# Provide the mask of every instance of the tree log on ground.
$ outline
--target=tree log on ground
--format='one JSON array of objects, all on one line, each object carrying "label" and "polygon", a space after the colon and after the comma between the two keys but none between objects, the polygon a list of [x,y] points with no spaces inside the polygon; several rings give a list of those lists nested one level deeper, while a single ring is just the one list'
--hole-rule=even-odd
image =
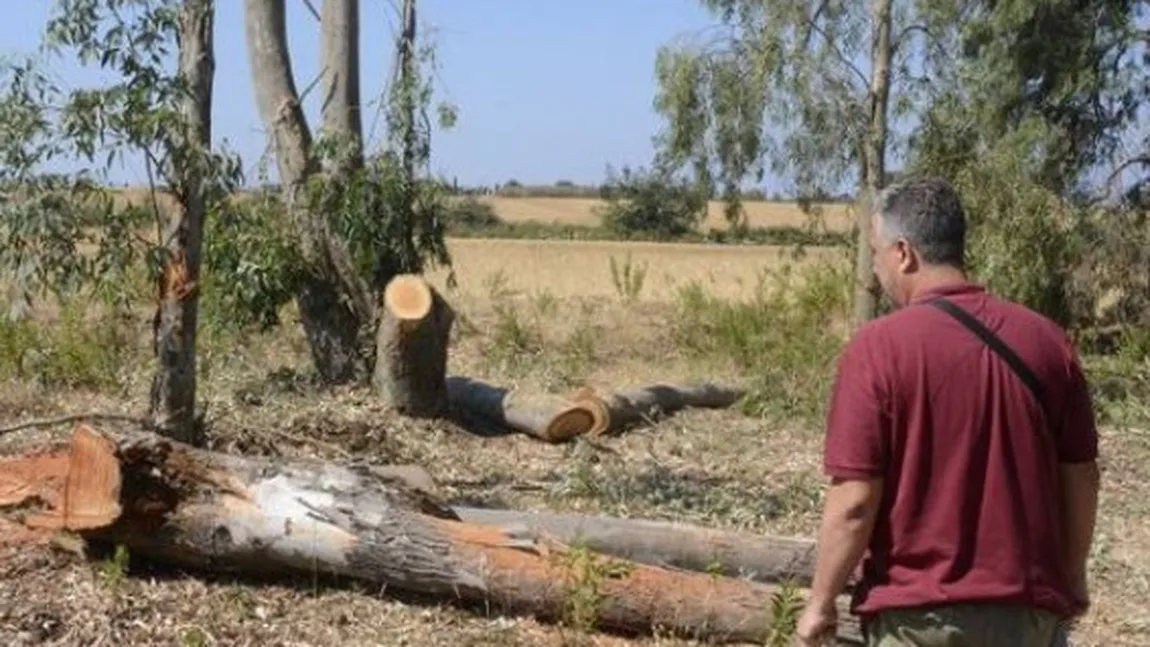
[{"label": "tree log on ground", "polygon": [[617,433],[644,421],[655,420],[688,407],[722,408],[731,406],[745,394],[743,389],[728,387],[706,382],[691,384],[678,384],[662,383],[602,393],[588,386],[576,392],[569,398],[576,403],[596,402],[606,413],[590,432],[591,436]]},{"label": "tree log on ground", "polygon": [[453,510],[463,522],[522,528],[551,537],[568,545],[580,544],[597,552],[649,565],[745,578],[764,583],[780,583],[788,580],[809,587],[812,578],[816,546],[810,539],[756,535],[724,531],[686,524],[646,520],[572,514],[540,513],[511,510],[453,506]]},{"label": "tree log on ground", "polygon": [[[451,510],[464,522],[500,526],[518,533],[528,532],[549,537],[568,545],[579,544],[597,552],[653,566],[718,574],[764,583],[780,583],[788,581],[808,587],[813,577],[816,544],[812,539],[733,532],[684,523],[604,516],[525,511],[452,505]],[[438,483],[421,465],[398,464],[370,468],[382,477],[400,479],[407,487],[438,496]]]},{"label": "tree log on ground", "polygon": [[589,432],[603,422],[605,410],[600,403],[590,400],[575,402],[557,395],[511,390],[466,377],[452,376],[446,380],[449,403],[454,414],[465,421],[521,432],[550,443],[562,443]]},{"label": "tree log on ground", "polygon": [[449,338],[456,315],[439,293],[420,276],[403,273],[391,279],[385,287],[382,297],[382,310],[377,332],[377,345],[373,381],[376,392],[386,404],[404,415],[415,417],[437,417],[447,412],[449,404],[445,380]]},{"label": "tree log on ground", "polygon": [[[177,566],[262,575],[330,573],[396,589],[501,609],[547,620],[559,620],[589,606],[595,613],[581,616],[585,627],[633,634],[668,630],[714,642],[759,642],[771,629],[777,589],[737,579],[669,570],[623,561],[607,567],[586,549],[573,550],[550,538],[515,534],[497,526],[464,522],[430,495],[405,488],[401,479],[387,480],[372,472],[316,461],[269,461],[204,451],[148,433],[110,434],[79,426],[67,450],[0,461],[0,506],[29,528],[72,530],[89,539],[117,540],[134,553]],[[839,644],[858,644],[857,626],[845,615]],[[26,504],[35,497],[47,511],[36,511]],[[591,606],[575,604],[589,593],[594,594]]]}]

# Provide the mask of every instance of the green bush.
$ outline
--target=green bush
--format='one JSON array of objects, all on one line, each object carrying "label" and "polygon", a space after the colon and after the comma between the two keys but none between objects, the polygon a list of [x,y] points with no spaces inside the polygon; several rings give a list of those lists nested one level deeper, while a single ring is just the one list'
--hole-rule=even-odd
[{"label": "green bush", "polygon": [[625,166],[617,177],[613,172],[603,191],[603,196],[607,203],[600,212],[603,226],[614,235],[625,239],[639,235],[663,240],[681,237],[693,232],[705,216],[708,204],[708,196],[686,180],[676,178],[664,171],[633,171]]}]

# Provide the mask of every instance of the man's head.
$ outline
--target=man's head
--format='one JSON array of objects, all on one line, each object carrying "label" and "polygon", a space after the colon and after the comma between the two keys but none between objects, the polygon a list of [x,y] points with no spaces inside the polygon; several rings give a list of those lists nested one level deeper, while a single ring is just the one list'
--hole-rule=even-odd
[{"label": "man's head", "polygon": [[964,274],[965,218],[961,202],[956,192],[945,179],[932,178],[893,185],[880,194],[873,209],[871,245],[874,252],[874,270],[885,293],[899,306],[906,304],[920,289],[939,280]]}]

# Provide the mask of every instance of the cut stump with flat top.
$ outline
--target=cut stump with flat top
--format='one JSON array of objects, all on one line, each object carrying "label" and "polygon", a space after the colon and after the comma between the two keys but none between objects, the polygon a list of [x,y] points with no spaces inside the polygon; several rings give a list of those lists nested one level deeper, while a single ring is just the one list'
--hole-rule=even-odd
[{"label": "cut stump with flat top", "polygon": [[[268,576],[326,573],[419,594],[551,620],[583,619],[582,627],[630,634],[668,632],[712,642],[760,644],[773,628],[778,589],[734,578],[672,570],[615,559],[584,549],[575,550],[547,536],[485,524],[467,523],[429,494],[406,487],[402,478],[384,478],[372,471],[323,461],[249,458],[201,450],[149,433],[112,434],[81,425],[75,430],[70,449],[52,454],[31,455],[0,462],[0,516],[28,527],[76,530],[84,538],[117,541],[136,554],[180,567]],[[839,644],[859,644],[856,624],[845,614],[839,626]],[[594,593],[593,614],[582,614],[576,603]],[[29,510],[29,496],[47,505],[47,511]]]},{"label": "cut stump with flat top", "polygon": [[401,274],[391,278],[382,295],[382,311],[377,331],[375,363],[372,382],[376,393],[388,407],[406,416],[421,418],[440,417],[449,409],[445,382],[449,339],[455,316],[453,310],[435,289],[419,275]]}]

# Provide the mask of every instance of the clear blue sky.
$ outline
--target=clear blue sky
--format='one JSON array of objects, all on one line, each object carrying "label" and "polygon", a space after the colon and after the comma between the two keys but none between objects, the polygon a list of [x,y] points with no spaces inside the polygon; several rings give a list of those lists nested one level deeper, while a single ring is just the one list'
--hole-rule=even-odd
[{"label": "clear blue sky", "polygon": [[[654,65],[657,48],[677,35],[705,27],[713,22],[695,0],[424,0],[420,2],[421,24],[437,43],[441,72],[436,91],[459,107],[461,117],[453,131],[436,133],[433,143],[432,169],[467,184],[499,184],[513,178],[525,183],[551,183],[560,179],[589,184],[602,180],[607,165],[647,165],[652,155],[652,139],[662,123],[651,107],[655,92]],[[241,0],[217,0],[214,137],[240,153],[249,172],[268,146],[255,105],[245,46]],[[389,71],[396,23],[390,0],[361,0],[361,48],[362,84],[365,103],[378,97]],[[31,52],[37,47],[54,0],[6,0],[7,17],[0,24],[0,54]],[[297,86],[302,92],[319,70],[319,25],[302,0],[288,0],[289,37]],[[67,87],[91,86],[102,75],[63,61],[54,66],[60,82]],[[115,181],[145,182],[142,164],[136,163],[115,174]],[[318,114],[318,90],[304,104],[313,125]],[[365,105],[365,131],[370,130],[375,106]],[[382,134],[382,123],[374,130],[376,146]]]}]

